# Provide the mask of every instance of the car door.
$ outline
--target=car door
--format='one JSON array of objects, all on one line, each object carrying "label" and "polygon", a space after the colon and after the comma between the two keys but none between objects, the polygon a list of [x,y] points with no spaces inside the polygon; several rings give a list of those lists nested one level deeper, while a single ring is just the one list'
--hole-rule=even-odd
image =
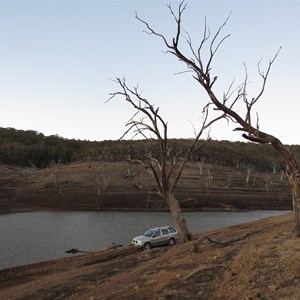
[{"label": "car door", "polygon": [[162,243],[164,244],[168,244],[169,237],[171,233],[170,232],[168,228],[162,228],[161,231],[162,239]]},{"label": "car door", "polygon": [[151,243],[153,246],[157,246],[162,244],[163,243],[162,240],[161,230],[160,229],[156,229],[158,230],[155,230],[153,234],[151,239]]}]

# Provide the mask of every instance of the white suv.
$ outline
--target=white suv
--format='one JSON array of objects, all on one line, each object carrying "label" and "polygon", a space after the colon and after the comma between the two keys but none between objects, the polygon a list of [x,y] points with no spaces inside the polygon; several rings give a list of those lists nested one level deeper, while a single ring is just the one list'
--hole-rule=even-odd
[{"label": "white suv", "polygon": [[142,247],[145,249],[149,249],[155,246],[166,245],[170,245],[170,246],[174,245],[179,237],[178,233],[175,227],[173,226],[164,226],[162,227],[158,227],[150,229],[149,229],[141,236],[135,237],[132,241],[132,245],[136,247]]}]

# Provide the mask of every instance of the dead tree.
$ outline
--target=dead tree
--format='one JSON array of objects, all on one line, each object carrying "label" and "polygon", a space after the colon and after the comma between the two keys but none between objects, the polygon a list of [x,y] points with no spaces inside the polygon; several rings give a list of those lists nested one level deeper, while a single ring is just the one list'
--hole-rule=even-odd
[{"label": "dead tree", "polygon": [[208,111],[208,105],[203,108],[203,122],[200,130],[196,133],[194,138],[186,152],[175,156],[170,156],[170,148],[168,136],[168,125],[159,113],[159,108],[154,107],[146,98],[142,97],[137,86],[131,89],[127,84],[125,79],[118,78],[114,81],[118,84],[120,90],[111,94],[109,100],[119,96],[130,104],[134,108],[135,112],[131,119],[125,124],[128,128],[123,135],[121,139],[130,132],[133,133],[133,137],[140,136],[146,139],[152,138],[156,140],[160,148],[159,157],[153,157],[149,155],[147,161],[138,161],[143,170],[140,173],[148,171],[152,174],[157,187],[156,191],[161,198],[165,200],[170,209],[174,223],[178,230],[181,242],[185,242],[193,238],[187,227],[186,221],[183,215],[178,201],[175,196],[175,190],[178,184],[179,180],[186,165],[192,154],[200,149],[205,143],[199,141],[203,132],[218,120],[224,117],[224,113],[213,119],[209,120]]},{"label": "dead tree", "polygon": [[[182,17],[187,5],[183,0],[178,7],[178,11],[176,13],[169,4],[168,8],[174,19],[176,28],[176,32],[175,36],[169,39],[162,34],[156,31],[145,21],[136,15],[136,18],[146,26],[148,34],[156,36],[162,40],[167,49],[167,53],[174,55],[180,61],[184,63],[187,68],[187,72],[191,72],[192,76],[204,90],[210,100],[210,104],[217,110],[225,113],[227,118],[237,125],[234,130],[243,132],[241,136],[249,141],[261,144],[271,144],[280,154],[284,159],[286,163],[286,173],[291,189],[294,213],[294,237],[300,237],[300,165],[287,146],[282,143],[278,138],[261,130],[259,126],[259,120],[258,115],[253,113],[253,108],[261,98],[264,92],[269,74],[272,66],[277,57],[281,47],[269,62],[265,71],[261,70],[261,60],[258,64],[258,74],[261,80],[261,86],[257,94],[253,97],[249,97],[247,91],[248,78],[246,65],[245,68],[245,78],[241,84],[234,88],[234,82],[229,86],[228,90],[224,92],[223,97],[218,98],[214,90],[214,85],[218,79],[217,75],[212,74],[211,70],[215,57],[221,46],[230,35],[223,35],[222,32],[229,19],[229,16],[213,35],[207,25],[205,20],[203,36],[198,46],[194,47],[190,36],[182,27]],[[243,103],[245,109],[242,113],[236,109],[237,103]],[[184,45],[181,44],[183,39]]]},{"label": "dead tree", "polygon": [[250,176],[252,172],[255,168],[253,165],[249,164],[248,164],[247,168],[247,172],[246,181],[247,187],[249,184]]},{"label": "dead tree", "polygon": [[197,163],[197,164],[199,168],[199,175],[202,176],[203,174],[203,162],[201,159],[201,161]]},{"label": "dead tree", "polygon": [[96,179],[95,178],[95,182],[97,187],[97,193],[95,194],[99,195],[101,194],[101,190],[107,190],[109,182],[109,176],[102,176],[102,180]]},{"label": "dead tree", "polygon": [[63,195],[64,183],[65,183],[63,179],[64,179],[64,177],[62,173],[62,168],[61,170],[60,162],[56,163],[58,164],[53,163],[51,167],[51,172],[50,177],[54,177],[54,188],[53,186],[54,191],[60,193],[58,194]]},{"label": "dead tree", "polygon": [[272,170],[273,174],[276,174],[277,170],[277,169],[279,166],[280,162],[276,161],[273,160],[272,163],[272,168],[273,172]]}]

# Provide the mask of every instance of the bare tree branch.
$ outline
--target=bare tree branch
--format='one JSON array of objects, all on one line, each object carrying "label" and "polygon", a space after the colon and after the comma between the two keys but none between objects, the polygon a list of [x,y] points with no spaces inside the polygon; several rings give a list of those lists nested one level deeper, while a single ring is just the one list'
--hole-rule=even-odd
[{"label": "bare tree branch", "polygon": [[[260,130],[259,125],[259,119],[257,114],[257,122],[253,127],[251,114],[253,113],[253,107],[264,94],[267,81],[273,64],[277,58],[281,48],[281,46],[274,56],[269,62],[265,72],[260,68],[261,60],[258,64],[258,73],[262,81],[260,90],[255,97],[248,97],[247,92],[247,82],[248,78],[246,66],[245,69],[246,76],[243,84],[239,85],[233,91],[236,91],[235,98],[232,88],[232,83],[227,92],[223,94],[223,99],[220,101],[212,89],[218,77],[211,75],[211,67],[214,61],[215,56],[224,42],[230,35],[225,35],[221,38],[221,32],[229,20],[230,13],[225,21],[218,29],[215,34],[211,34],[205,22],[203,37],[197,49],[192,46],[192,40],[187,32],[185,40],[190,51],[190,54],[184,54],[179,46],[179,41],[182,34],[182,21],[183,13],[186,7],[183,0],[179,6],[177,16],[169,6],[170,11],[174,18],[177,30],[175,36],[169,40],[163,35],[153,30],[148,23],[138,18],[137,19],[144,23],[150,32],[152,34],[161,38],[168,50],[167,52],[173,55],[185,64],[188,70],[193,72],[193,77],[204,89],[215,109],[223,112],[226,118],[231,120],[239,126],[235,130],[245,132],[241,135],[247,140],[258,143],[270,143],[281,155],[286,160],[287,166],[286,172],[291,186],[295,219],[295,224],[294,228],[295,236],[300,237],[300,165],[294,156],[286,146],[277,138]],[[241,98],[245,106],[246,116],[244,117],[235,110],[235,106]],[[205,59],[202,55],[202,51],[206,46],[210,55]],[[233,98],[231,102],[229,101],[231,97]]]}]

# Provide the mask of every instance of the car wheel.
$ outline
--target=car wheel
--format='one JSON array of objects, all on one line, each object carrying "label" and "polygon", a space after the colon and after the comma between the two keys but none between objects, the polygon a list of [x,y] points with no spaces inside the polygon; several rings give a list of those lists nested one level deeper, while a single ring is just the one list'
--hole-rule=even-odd
[{"label": "car wheel", "polygon": [[175,243],[176,243],[174,238],[170,238],[168,241],[168,245],[171,246],[175,245]]},{"label": "car wheel", "polygon": [[146,250],[151,248],[151,244],[148,242],[144,244],[143,248]]}]

